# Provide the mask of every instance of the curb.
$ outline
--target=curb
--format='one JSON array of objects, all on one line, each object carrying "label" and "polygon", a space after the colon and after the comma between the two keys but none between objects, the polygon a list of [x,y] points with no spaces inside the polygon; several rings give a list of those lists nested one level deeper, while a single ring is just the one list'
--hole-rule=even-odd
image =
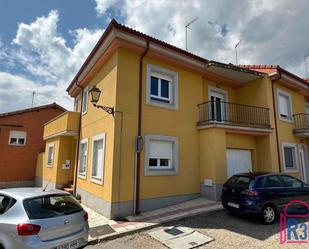
[{"label": "curb", "polygon": [[87,244],[88,245],[95,245],[105,241],[107,241],[120,238],[129,235],[144,231],[153,228],[161,226],[163,224],[191,217],[197,216],[203,214],[215,212],[219,211],[224,209],[222,205],[221,207],[214,208],[209,210],[202,211],[190,214],[184,215],[186,216],[175,217],[168,220],[161,221],[161,222],[150,225],[132,230],[130,230],[118,233],[117,232],[110,234],[101,236],[101,237],[90,239]]}]

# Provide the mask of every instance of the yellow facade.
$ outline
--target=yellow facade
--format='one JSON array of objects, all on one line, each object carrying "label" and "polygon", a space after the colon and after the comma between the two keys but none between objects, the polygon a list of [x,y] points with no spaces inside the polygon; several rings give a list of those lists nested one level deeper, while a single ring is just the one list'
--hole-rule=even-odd
[{"label": "yellow facade", "polygon": [[[147,175],[145,168],[145,144],[141,155],[140,198],[146,210],[152,203],[153,207],[179,201],[202,194],[208,197],[217,199],[220,187],[227,179],[227,151],[232,149],[250,151],[253,171],[283,172],[282,163],[282,153],[281,144],[279,145],[280,161],[279,165],[277,141],[299,144],[308,141],[293,135],[293,123],[279,120],[276,94],[272,94],[272,87],[287,91],[292,97],[293,113],[305,112],[305,98],[301,93],[286,87],[280,81],[273,83],[267,75],[236,85],[211,78],[202,73],[156,57],[154,53],[144,56],[142,67],[142,117],[141,135],[144,141],[147,135],[170,136],[178,139],[178,173],[171,175]],[[141,54],[132,49],[118,46],[83,86],[88,92],[94,85],[102,91],[98,104],[115,108],[115,114],[111,115],[87,102],[87,111],[82,114],[80,135],[78,134],[79,120],[79,113],[65,114],[46,124],[44,135],[46,142],[45,152],[38,157],[37,177],[60,185],[74,181],[74,169],[77,175],[76,190],[82,197],[82,201],[98,211],[110,217],[119,216],[133,212],[135,194],[136,154],[136,139],[138,127],[139,71]],[[249,107],[248,111],[238,114],[238,118],[242,120],[251,114],[250,110],[254,108],[267,109],[268,128],[253,128],[246,124],[238,126],[216,123],[209,125],[197,125],[197,105],[210,100],[210,89],[216,89],[225,94],[226,102]],[[178,78],[178,107],[174,109],[164,108],[147,103],[147,68],[150,64],[176,73]],[[101,182],[94,181],[92,175],[94,138],[99,135],[105,135],[103,178]],[[79,164],[76,160],[76,151],[78,138],[82,141],[88,141],[87,150],[86,175],[78,175]],[[49,144],[54,144],[54,159],[52,167],[46,165]],[[61,169],[65,160],[70,160],[71,164],[70,170]],[[299,171],[291,174],[301,178]],[[80,92],[74,96],[80,98]]]}]

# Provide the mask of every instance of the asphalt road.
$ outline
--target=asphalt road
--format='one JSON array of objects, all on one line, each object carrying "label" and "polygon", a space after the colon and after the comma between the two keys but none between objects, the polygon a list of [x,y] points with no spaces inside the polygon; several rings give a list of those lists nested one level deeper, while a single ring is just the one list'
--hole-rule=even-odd
[{"label": "asphalt road", "polygon": [[[279,242],[279,230],[280,226],[278,222],[271,225],[264,225],[255,218],[247,217],[240,217],[236,215],[233,215],[224,210],[221,210],[207,214],[201,215],[195,217],[187,218],[175,222],[163,224],[165,226],[169,226],[179,224],[189,227],[215,239],[215,240],[198,248],[210,248],[214,249],[219,248],[226,248],[230,249],[235,248],[304,248],[309,248],[309,244],[301,245],[297,244],[281,245]],[[166,247],[150,237],[147,233],[149,231],[145,231],[105,242],[97,245],[90,245],[85,248],[90,249],[110,249],[114,248],[121,249],[162,249]]]}]

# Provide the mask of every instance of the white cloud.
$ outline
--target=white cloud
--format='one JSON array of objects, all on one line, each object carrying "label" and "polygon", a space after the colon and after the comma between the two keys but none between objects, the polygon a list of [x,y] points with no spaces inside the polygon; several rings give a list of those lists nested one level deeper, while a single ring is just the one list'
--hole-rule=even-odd
[{"label": "white cloud", "polygon": [[40,83],[35,82],[28,79],[23,76],[10,74],[5,72],[0,72],[0,100],[1,112],[4,112],[31,107],[32,96],[32,92],[35,91],[34,106],[56,102],[64,106],[70,106],[71,100],[64,91],[56,86],[52,85],[44,85]]},{"label": "white cloud", "polygon": [[292,1],[286,0],[277,1],[259,0],[250,1],[236,0],[195,0],[191,1],[183,0],[176,1],[156,0],[120,0],[116,1],[96,0],[97,5],[96,10],[101,15],[109,8],[113,8],[121,13],[127,25],[182,48],[185,48],[185,33],[184,24],[199,15],[199,20],[194,23],[188,32],[189,50],[209,59],[235,63],[235,53],[234,46],[241,37],[243,41],[238,49],[239,63],[264,64],[278,64],[295,73],[304,76],[304,55],[309,53],[309,31],[308,27],[309,17],[307,11],[309,7],[309,1],[305,0]]},{"label": "white cloud", "polygon": [[[14,94],[18,93],[19,99],[18,103],[12,103],[11,92],[7,91],[2,91],[1,96],[2,102],[11,103],[13,109],[18,106],[21,108],[28,105],[30,97],[26,94],[28,97],[22,98],[19,93],[26,91],[30,92],[35,89],[40,104],[49,103],[55,100],[70,109],[72,105],[72,101],[70,101],[65,90],[69,84],[103,32],[101,29],[91,30],[85,28],[73,30],[68,32],[73,36],[73,47],[69,47],[64,39],[58,31],[59,14],[57,10],[53,10],[46,16],[38,17],[35,21],[29,24],[23,23],[19,24],[16,36],[13,40],[9,51],[3,50],[0,42],[0,56],[16,63],[23,69],[25,76],[23,77],[6,74],[1,74],[1,80],[3,85],[7,84],[9,78],[14,80]],[[4,105],[0,105],[0,111],[3,111]],[[35,81],[27,80],[27,78],[35,79]],[[27,81],[27,84],[22,83]]]},{"label": "white cloud", "polygon": [[118,0],[95,0],[96,4],[96,7],[95,8],[99,16],[104,15],[102,14],[106,14],[107,9],[114,5],[118,2],[120,1]]}]

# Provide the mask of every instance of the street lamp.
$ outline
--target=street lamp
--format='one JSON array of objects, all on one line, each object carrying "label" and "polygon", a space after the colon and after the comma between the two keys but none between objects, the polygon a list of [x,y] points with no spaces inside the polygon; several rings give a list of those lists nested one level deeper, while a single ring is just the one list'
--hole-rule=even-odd
[{"label": "street lamp", "polygon": [[97,105],[98,102],[100,97],[101,91],[100,89],[95,86],[93,86],[89,92],[91,96],[91,100],[90,100],[94,107],[99,108],[97,109],[102,109],[109,114],[115,115],[114,114],[114,108],[112,107],[103,106]]}]

